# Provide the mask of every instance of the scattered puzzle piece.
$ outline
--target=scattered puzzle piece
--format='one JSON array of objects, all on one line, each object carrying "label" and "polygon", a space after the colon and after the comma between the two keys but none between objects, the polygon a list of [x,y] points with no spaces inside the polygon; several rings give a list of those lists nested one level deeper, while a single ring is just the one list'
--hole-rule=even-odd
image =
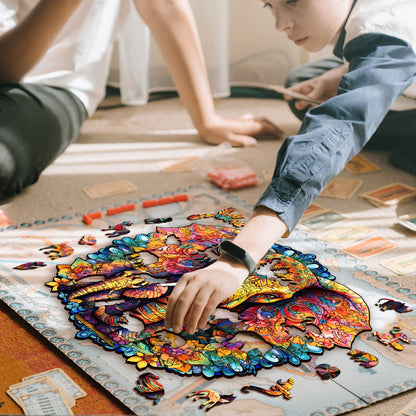
[{"label": "scattered puzzle piece", "polygon": [[162,217],[158,218],[147,218],[144,220],[146,224],[156,224],[165,223],[173,221],[172,217]]},{"label": "scattered puzzle piece", "polygon": [[408,308],[410,307],[403,302],[399,301],[397,301],[387,298],[380,298],[376,304],[377,307],[378,305],[381,311],[391,310],[395,310],[399,313],[403,313],[410,312],[413,310]]},{"label": "scattered puzzle piece", "polygon": [[322,363],[324,364],[320,364],[315,367],[316,373],[320,376],[322,380],[329,380],[329,379],[338,377],[340,374],[340,369],[334,366],[328,365],[330,364]]},{"label": "scattered puzzle piece", "polygon": [[410,341],[408,337],[405,333],[401,332],[401,326],[395,325],[390,332],[392,335],[375,332],[373,333],[377,338],[378,341],[386,345],[390,345],[395,349],[399,351],[404,350],[404,347],[399,341],[410,343]]},{"label": "scattered puzzle piece", "polygon": [[52,245],[38,249],[41,250],[47,250],[43,252],[52,260],[54,260],[62,257],[66,257],[72,255],[74,251],[74,249],[66,244],[67,243],[64,243],[60,244]]},{"label": "scattered puzzle piece", "polygon": [[364,367],[369,368],[376,366],[379,362],[377,357],[364,351],[361,351],[357,349],[353,349],[348,352],[348,353],[356,362],[360,362],[360,365]]},{"label": "scattered puzzle piece", "polygon": [[238,228],[244,226],[244,222],[239,220],[244,219],[244,214],[234,213],[235,209],[236,208],[230,207],[219,211],[215,214],[197,214],[188,216],[187,219],[191,221],[194,220],[209,218],[213,218],[224,221],[225,223],[229,223]]},{"label": "scattered puzzle piece", "polygon": [[235,400],[236,396],[232,394],[226,395],[222,395],[212,390],[207,389],[205,390],[199,390],[191,393],[186,397],[194,397],[194,401],[201,399],[208,399],[198,407],[202,408],[206,405],[206,411],[208,411],[212,408],[217,405],[230,403]]},{"label": "scattered puzzle piece", "polygon": [[14,267],[14,269],[21,270],[30,270],[35,269],[46,266],[47,264],[43,262],[39,261],[35,261],[37,262],[28,262]]},{"label": "scattered puzzle piece", "polygon": [[130,230],[125,227],[129,226],[133,224],[129,221],[123,221],[122,223],[114,225],[115,226],[111,225],[107,228],[101,230],[104,231],[113,231],[109,233],[106,233],[106,236],[111,237],[116,237],[130,233]]},{"label": "scattered puzzle piece", "polygon": [[79,244],[84,245],[95,245],[97,241],[95,237],[92,235],[85,235],[79,240]]},{"label": "scattered puzzle piece", "polygon": [[158,403],[165,393],[164,387],[161,383],[157,381],[161,378],[153,373],[144,373],[139,376],[135,390],[140,394],[151,400],[154,400],[154,405],[158,404]]},{"label": "scattered puzzle piece", "polygon": [[287,400],[292,398],[289,391],[293,388],[294,382],[294,378],[290,378],[284,382],[280,379],[276,384],[271,386],[270,389],[263,388],[258,386],[250,385],[246,385],[241,388],[242,393],[247,393],[251,390],[256,391],[272,396],[278,396],[283,395]]}]

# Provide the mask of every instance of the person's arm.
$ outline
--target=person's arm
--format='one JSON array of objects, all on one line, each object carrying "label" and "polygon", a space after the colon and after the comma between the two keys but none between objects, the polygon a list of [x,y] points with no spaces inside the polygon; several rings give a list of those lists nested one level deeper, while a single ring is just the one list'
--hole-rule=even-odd
[{"label": "person's arm", "polygon": [[[168,302],[165,323],[166,327],[171,328],[176,332],[180,332],[185,323],[187,332],[193,334],[195,330],[204,328],[209,318],[220,302],[233,295],[248,275],[248,270],[242,263],[222,254],[217,261],[206,268],[190,273],[185,274],[179,281],[171,294]],[[287,231],[287,227],[274,212],[262,206],[258,206],[248,222],[235,238],[233,242],[250,254],[256,263],[261,259],[275,242]]]},{"label": "person's arm", "polygon": [[192,12],[188,0],[134,0],[137,10],[149,28],[168,66],[181,98],[195,125],[204,140],[211,143],[229,142],[234,146],[241,146],[254,145],[256,141],[253,136],[264,134],[270,134],[280,138],[283,132],[266,119],[250,116],[239,119],[233,119],[221,117],[216,113],[212,97],[202,51]]},{"label": "person's arm", "polygon": [[[348,72],[348,65],[344,64],[336,68],[329,70],[317,77],[297,83],[289,88],[291,90],[305,95],[312,100],[323,102],[335,96],[336,94],[343,75]],[[316,106],[305,101],[300,100],[296,100],[294,104],[297,110],[304,110],[314,106]],[[291,96],[284,95],[285,100],[290,101],[294,99]]]},{"label": "person's arm", "polygon": [[31,70],[47,51],[65,24],[75,11],[81,2],[81,0],[41,0],[19,24],[5,33],[0,38],[0,83],[19,82],[26,73]]},{"label": "person's arm", "polygon": [[[273,180],[259,201],[253,217],[248,222],[234,241],[251,254],[256,262],[265,254],[272,244],[287,231],[292,231],[305,210],[327,184],[364,145],[370,138],[397,97],[416,78],[416,56],[411,47],[400,39],[377,35],[362,35],[346,46],[345,54],[350,63],[349,70],[340,83],[337,96],[308,111],[298,134],[287,139],[279,151]],[[247,273],[244,267],[227,259],[221,259],[207,268],[183,276],[174,290],[168,303],[165,323],[178,332],[184,323],[190,330],[203,327],[216,306],[241,284]]]},{"label": "person's arm", "polygon": [[349,63],[349,70],[342,78],[336,96],[308,111],[297,135],[286,139],[278,154],[275,171],[271,183],[258,202],[279,213],[282,219],[288,226],[289,231],[293,230],[303,213],[318,196],[325,186],[345,167],[346,163],[364,147],[380,124],[396,99],[416,79],[416,56],[411,46],[401,39],[385,35],[369,34],[357,37],[346,45],[344,55]]}]

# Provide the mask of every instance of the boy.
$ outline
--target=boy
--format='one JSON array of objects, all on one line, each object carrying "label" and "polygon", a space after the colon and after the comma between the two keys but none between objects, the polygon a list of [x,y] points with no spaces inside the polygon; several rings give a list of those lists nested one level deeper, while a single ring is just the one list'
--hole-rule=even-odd
[{"label": "boy", "polygon": [[[287,139],[278,153],[276,166],[272,181],[256,205],[253,215],[233,242],[241,249],[228,247],[216,262],[204,269],[184,275],[177,284],[169,299],[165,321],[166,326],[179,333],[185,323],[187,332],[192,333],[198,328],[203,328],[219,303],[233,294],[245,279],[250,264],[256,263],[279,238],[291,232],[306,209],[331,179],[337,175],[351,158],[361,150],[374,133],[396,100],[416,79],[416,27],[413,20],[416,15],[416,2],[412,0],[275,0],[263,2],[271,11],[275,19],[276,29],[283,32],[296,44],[313,53],[330,44],[335,45],[335,52],[345,60],[345,66],[339,66],[317,82],[325,86],[316,98],[330,98],[308,111],[298,134]],[[312,81],[307,81],[310,89],[298,87],[298,91],[312,94]],[[415,135],[412,143],[414,151],[416,145]],[[299,109],[305,104],[299,103]]]},{"label": "boy", "polygon": [[[389,155],[389,162],[396,167],[416,175],[416,148],[415,144],[416,132],[416,82],[404,92],[404,94],[391,106],[389,111],[367,144],[365,148],[384,150],[392,150]],[[336,95],[338,86],[342,77],[348,70],[348,64],[342,60],[341,43],[333,50],[336,56],[307,64],[303,65],[292,72],[287,79],[286,86],[295,91],[303,94],[314,100],[324,101]],[[309,103],[292,100],[291,97],[284,97],[289,101],[289,105],[293,112],[302,121],[306,112],[311,106]]]},{"label": "boy", "polygon": [[251,117],[243,119],[226,119],[215,113],[197,33],[189,5],[186,0],[131,1],[127,0],[0,0],[0,198],[11,196],[37,180],[40,174],[78,135],[82,124],[87,116],[92,114],[104,96],[113,43],[119,36],[130,14],[136,9],[150,28],[166,60],[185,106],[188,110],[195,125],[204,140],[216,143],[227,141],[236,146],[253,145],[256,141],[252,136],[264,133],[280,136],[281,131],[265,119]]}]

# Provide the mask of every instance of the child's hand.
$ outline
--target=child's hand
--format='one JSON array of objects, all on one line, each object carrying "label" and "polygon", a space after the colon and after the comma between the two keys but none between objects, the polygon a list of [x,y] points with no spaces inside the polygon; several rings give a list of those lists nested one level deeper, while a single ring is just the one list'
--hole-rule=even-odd
[{"label": "child's hand", "polygon": [[[183,325],[186,325],[186,331],[191,334],[197,329],[204,328],[209,318],[221,302],[233,295],[242,284],[249,273],[245,265],[229,256],[222,254],[215,262],[203,269],[183,275],[172,292],[168,301],[165,319],[165,326],[172,329],[177,333],[181,332]],[[265,255],[274,242],[287,232],[287,226],[273,210],[261,205],[256,207],[250,219],[232,241],[248,252],[256,263]]]},{"label": "child's hand", "polygon": [[235,147],[242,147],[255,145],[258,141],[253,136],[270,135],[280,139],[283,137],[283,131],[267,119],[262,117],[258,117],[248,114],[239,118],[227,118],[215,115],[198,130],[202,139],[209,143],[216,144],[224,142],[228,142]]},{"label": "child's hand", "polygon": [[179,280],[171,294],[168,302],[165,320],[165,327],[172,328],[175,333],[181,332],[184,324],[187,333],[192,334],[198,329],[203,329],[210,317],[221,302],[235,293],[248,274],[247,268],[239,263],[218,260],[206,268],[186,274]]},{"label": "child's hand", "polygon": [[[348,71],[347,65],[343,65],[339,67],[328,71],[318,77],[305,81],[299,83],[289,88],[291,90],[305,95],[310,99],[323,102],[336,95],[338,87],[342,77]],[[299,110],[303,110],[309,107],[313,107],[315,105],[305,101],[297,100],[294,106]],[[284,96],[285,100],[292,100],[293,98],[288,96]]]}]

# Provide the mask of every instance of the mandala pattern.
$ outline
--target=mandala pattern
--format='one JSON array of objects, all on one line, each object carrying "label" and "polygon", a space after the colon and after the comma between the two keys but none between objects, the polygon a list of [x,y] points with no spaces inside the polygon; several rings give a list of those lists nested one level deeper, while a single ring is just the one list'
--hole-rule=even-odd
[{"label": "mandala pattern", "polygon": [[[238,313],[238,318],[220,319],[212,315],[208,327],[191,335],[184,331],[179,335],[170,332],[163,323],[167,303],[172,287],[164,284],[178,281],[184,273],[205,267],[215,261],[218,255],[217,246],[223,239],[233,239],[239,230],[220,226],[191,224],[185,227],[157,227],[155,232],[113,240],[113,244],[88,255],[86,259],[78,258],[70,265],[57,265],[57,276],[47,285],[58,293],[78,331],[77,338],[93,340],[106,349],[120,352],[140,369],[165,369],[182,375],[227,376],[254,374],[260,369],[285,364],[299,365],[310,358],[310,354],[322,354],[324,350],[338,346],[350,349],[354,338],[362,331],[370,330],[368,308],[360,296],[346,287],[336,283],[328,270],[316,261],[314,255],[301,253],[291,248],[275,244],[235,294],[223,302],[219,307]],[[269,349],[264,353],[256,348],[246,348],[245,343],[234,339],[239,332],[249,332],[269,344]]]}]

